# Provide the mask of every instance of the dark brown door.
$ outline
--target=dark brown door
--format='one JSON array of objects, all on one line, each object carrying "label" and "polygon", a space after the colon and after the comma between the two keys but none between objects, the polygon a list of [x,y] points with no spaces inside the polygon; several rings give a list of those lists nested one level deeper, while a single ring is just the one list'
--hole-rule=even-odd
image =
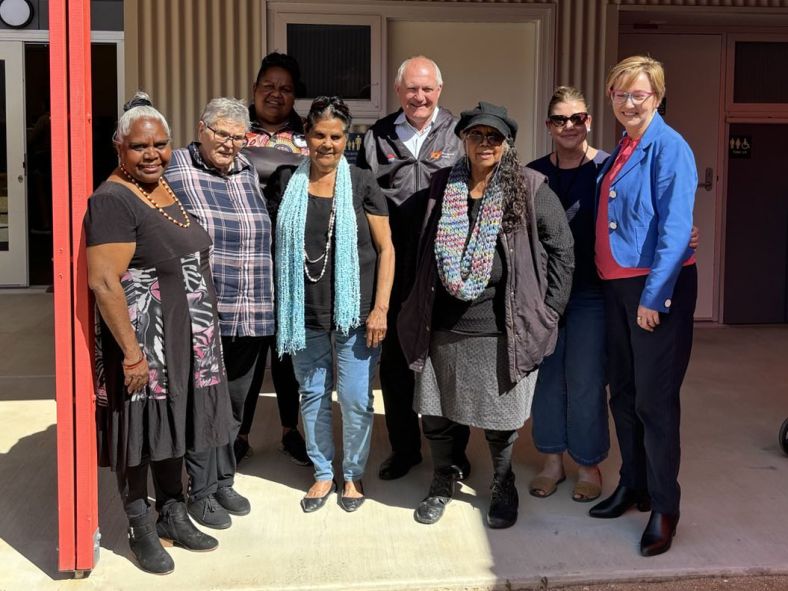
[{"label": "dark brown door", "polygon": [[787,277],[788,273],[788,151],[786,147],[788,124],[734,124],[730,126],[729,153],[725,247],[725,267],[723,321],[730,324],[753,323],[784,323],[788,321]]}]

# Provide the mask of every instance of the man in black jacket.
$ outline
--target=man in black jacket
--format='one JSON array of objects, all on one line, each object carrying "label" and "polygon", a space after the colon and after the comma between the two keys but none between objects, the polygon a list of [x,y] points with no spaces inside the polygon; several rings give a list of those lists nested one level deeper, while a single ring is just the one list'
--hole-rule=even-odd
[{"label": "man in black jacket", "polygon": [[386,417],[386,422],[392,453],[381,465],[379,475],[381,479],[390,480],[405,476],[412,466],[421,462],[421,438],[417,414],[413,410],[414,377],[402,353],[396,328],[398,313],[412,286],[415,272],[419,229],[422,223],[430,178],[435,171],[452,165],[462,153],[462,143],[453,131],[458,120],[446,109],[437,107],[443,83],[440,71],[436,63],[423,55],[404,60],[397,73],[394,86],[402,106],[399,110],[377,121],[365,135],[357,163],[360,167],[371,169],[388,200],[390,226],[396,254],[396,269],[388,316],[388,331],[383,346],[380,363],[380,377]]}]

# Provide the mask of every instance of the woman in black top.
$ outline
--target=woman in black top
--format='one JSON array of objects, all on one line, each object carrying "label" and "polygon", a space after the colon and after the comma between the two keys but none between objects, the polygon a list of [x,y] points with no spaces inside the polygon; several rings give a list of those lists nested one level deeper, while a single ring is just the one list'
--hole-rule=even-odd
[{"label": "woman in black top", "polygon": [[[231,417],[208,254],[211,238],[185,210],[162,176],[171,155],[169,126],[163,116],[153,108],[146,94],[137,94],[119,121],[115,141],[120,164],[90,198],[84,221],[87,240],[88,280],[97,302],[95,363],[100,440],[100,461],[117,473],[119,488],[129,522],[129,545],[143,570],[161,575],[173,571],[174,562],[161,546],[160,537],[194,551],[214,550],[219,542],[196,529],[188,518],[181,484],[183,457],[187,449],[199,451],[228,443]],[[148,501],[147,485],[149,465],[152,472],[159,519],[154,525]]]},{"label": "woman in black top", "polygon": [[508,528],[516,522],[519,501],[511,463],[512,446],[528,414],[538,365],[554,344],[558,319],[568,299],[573,260],[571,235],[562,208],[541,175],[520,165],[513,145],[518,124],[509,118],[505,108],[482,102],[474,110],[463,112],[454,132],[463,139],[467,158],[433,175],[421,239],[415,284],[399,315],[398,328],[404,355],[417,374],[414,410],[422,414],[423,430],[430,444],[435,471],[428,495],[415,510],[415,520],[429,525],[438,521],[452,497],[456,481],[468,477],[470,467],[465,452],[471,425],[484,429],[493,461],[494,475],[487,521],[491,528]]},{"label": "woman in black top", "polygon": [[382,342],[386,332],[386,319],[394,269],[394,253],[390,236],[385,199],[371,173],[348,165],[343,155],[351,118],[345,103],[337,97],[320,97],[313,102],[306,124],[309,159],[294,170],[286,167],[276,172],[266,188],[270,214],[275,218],[277,339],[279,354],[292,354],[295,373],[300,386],[301,406],[308,453],[315,467],[315,482],[300,503],[305,513],[320,509],[336,486],[332,464],[334,451],[331,421],[331,395],[334,388],[333,355],[337,355],[337,390],[343,416],[343,491],[339,504],[347,511],[354,511],[365,501],[361,481],[369,451],[372,423],[372,381]]}]

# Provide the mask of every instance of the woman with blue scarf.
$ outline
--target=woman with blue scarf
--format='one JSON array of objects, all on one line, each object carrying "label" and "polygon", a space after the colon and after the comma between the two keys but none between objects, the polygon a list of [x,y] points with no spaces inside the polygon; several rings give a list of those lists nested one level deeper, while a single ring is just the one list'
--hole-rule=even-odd
[{"label": "woman with blue scarf", "polygon": [[334,358],[336,354],[336,386],[343,419],[343,490],[338,504],[349,513],[358,509],[365,499],[361,480],[369,453],[373,415],[372,382],[386,328],[388,306],[394,271],[394,251],[390,235],[386,200],[371,173],[349,165],[343,155],[352,118],[345,103],[338,97],[319,97],[313,102],[305,124],[309,158],[296,168],[284,167],[275,172],[265,190],[271,216],[275,219],[276,271],[277,347],[280,355],[291,354],[300,388],[302,414],[308,454],[315,467],[315,482],[300,503],[306,513],[320,509],[336,487],[332,463],[334,455],[331,394],[334,388]]}]

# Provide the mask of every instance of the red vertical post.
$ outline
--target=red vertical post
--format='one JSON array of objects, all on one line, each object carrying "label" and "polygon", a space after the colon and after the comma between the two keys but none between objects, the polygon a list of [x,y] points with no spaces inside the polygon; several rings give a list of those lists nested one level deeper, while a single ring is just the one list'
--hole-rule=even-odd
[{"label": "red vertical post", "polygon": [[50,49],[51,120],[52,128],[54,287],[56,366],[59,555],[58,568],[62,571],[90,570],[95,566],[94,539],[98,529],[96,444],[91,360],[89,348],[92,336],[90,307],[87,289],[82,221],[88,196],[92,189],[92,135],[90,45],[90,0],[49,0]]},{"label": "red vertical post", "polygon": [[53,220],[53,247],[56,391],[57,425],[58,550],[58,568],[62,571],[76,570],[74,418],[73,395],[73,356],[72,352],[73,334],[70,191],[69,180],[69,158],[66,148],[69,144],[68,105],[67,34],[66,0],[50,0],[49,7],[51,119]]},{"label": "red vertical post", "polygon": [[90,8],[90,0],[67,0],[70,137],[70,150],[72,273],[73,319],[74,403],[76,511],[76,570],[92,570],[97,559],[95,548],[98,530],[98,498],[95,404],[90,346],[93,341],[91,302],[88,294],[86,260],[82,221],[87,205],[87,198],[93,191]]}]

